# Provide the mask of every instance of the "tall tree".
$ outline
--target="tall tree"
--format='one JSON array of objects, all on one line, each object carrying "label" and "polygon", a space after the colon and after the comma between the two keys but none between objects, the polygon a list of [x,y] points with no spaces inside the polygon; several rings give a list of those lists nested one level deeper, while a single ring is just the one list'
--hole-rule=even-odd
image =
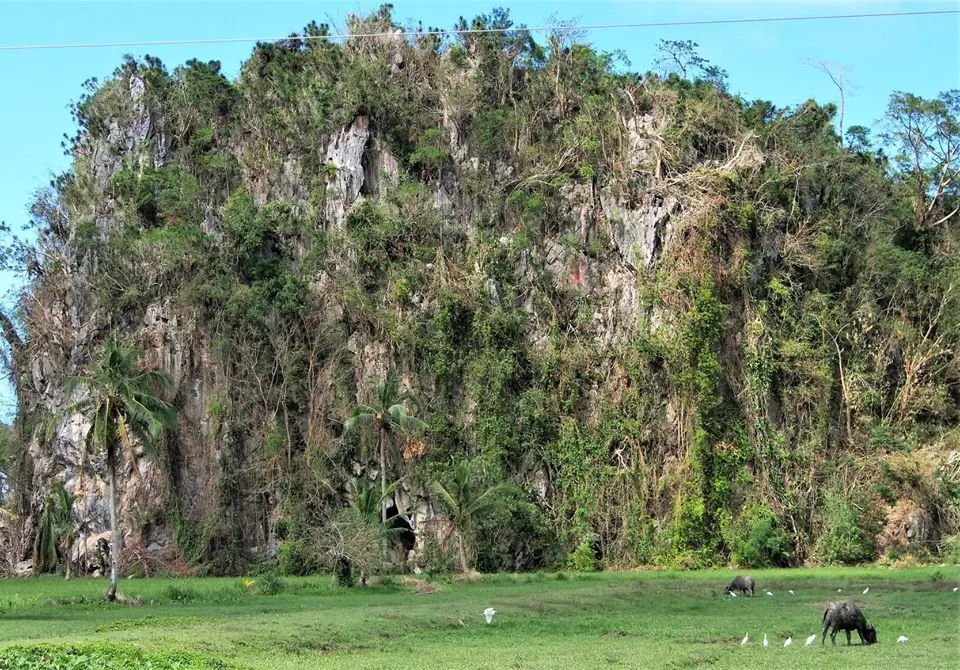
[{"label": "tall tree", "polygon": [[[396,454],[398,445],[397,438],[401,435],[426,426],[424,422],[410,415],[406,406],[407,402],[416,403],[414,396],[400,388],[398,377],[392,372],[383,383],[374,384],[373,405],[360,404],[353,408],[344,427],[349,432],[366,426],[376,434],[380,474],[382,498],[387,495],[387,470],[390,464],[387,457],[387,448],[390,447],[395,461],[399,460]],[[387,514],[385,500],[381,499],[381,521],[386,524]]]},{"label": "tall tree", "polygon": [[132,465],[136,477],[140,475],[133,449],[133,441],[138,440],[147,448],[166,428],[174,428],[176,424],[176,411],[160,395],[162,391],[173,389],[169,375],[159,371],[137,371],[135,365],[140,353],[137,349],[121,343],[111,334],[103,344],[98,358],[92,362],[88,374],[68,380],[65,391],[69,397],[79,390],[82,397],[67,408],[68,412],[85,414],[92,422],[85,446],[85,450],[106,453],[109,496],[108,500],[112,536],[110,582],[106,595],[107,600],[115,601],[121,548],[121,538],[117,511],[116,490],[117,466],[120,449]]},{"label": "tall tree", "polygon": [[882,137],[899,150],[897,157],[902,172],[907,179],[913,182],[915,219],[919,229],[939,226],[960,213],[960,103],[960,89],[941,93],[936,99],[928,100],[908,93],[898,92],[891,95],[886,116],[886,131]]},{"label": "tall tree", "polygon": [[466,571],[469,567],[469,543],[477,524],[482,517],[506,503],[506,495],[517,491],[513,485],[501,483],[481,491],[474,478],[471,468],[465,463],[461,463],[453,470],[449,482],[445,485],[438,481],[433,482],[433,488],[443,506],[447,508],[458,542],[458,553],[461,570]]}]

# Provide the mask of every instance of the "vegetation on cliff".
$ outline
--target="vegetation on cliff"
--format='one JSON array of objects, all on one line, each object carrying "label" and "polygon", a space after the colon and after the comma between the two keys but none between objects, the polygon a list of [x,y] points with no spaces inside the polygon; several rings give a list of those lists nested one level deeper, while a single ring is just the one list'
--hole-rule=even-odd
[{"label": "vegetation on cliff", "polygon": [[[15,505],[22,534],[30,535],[51,481],[76,474],[64,462],[65,430],[46,440],[40,427],[66,404],[62,380],[83,370],[103,339],[116,332],[145,349],[147,365],[172,375],[180,423],[158,447],[163,492],[139,510],[132,538],[173,532],[178,559],[219,572],[238,572],[274,548],[283,572],[316,570],[315,531],[352,502],[357,480],[375,481],[390,459],[360,431],[344,430],[353,407],[371,405],[370,383],[394,378],[421,403],[408,409],[426,426],[397,441],[397,468],[387,474],[409,498],[434,502],[434,485],[456,470],[479,491],[510,483],[509,500],[470,522],[469,563],[486,572],[570,564],[706,566],[730,561],[757,566],[859,561],[943,552],[960,530],[960,287],[957,92],[930,101],[896,92],[882,134],[854,126],[841,138],[831,124],[837,109],[811,100],[787,109],[730,94],[722,71],[698,58],[691,43],[664,44],[674,71],[637,75],[563,30],[538,43],[499,10],[462,25],[504,32],[407,37],[384,10],[348,23],[352,34],[388,34],[329,41],[316,23],[280,43],[257,45],[235,82],[223,77],[218,63],[191,61],[170,70],[154,58],[126,60],[109,81],[91,82],[75,109],[79,133],[67,142],[74,164],[34,204],[39,243],[19,251],[32,280],[19,306],[23,337],[9,333],[21,409],[3,460],[17,468]],[[450,555],[428,533],[419,538],[423,567],[449,565]]]}]

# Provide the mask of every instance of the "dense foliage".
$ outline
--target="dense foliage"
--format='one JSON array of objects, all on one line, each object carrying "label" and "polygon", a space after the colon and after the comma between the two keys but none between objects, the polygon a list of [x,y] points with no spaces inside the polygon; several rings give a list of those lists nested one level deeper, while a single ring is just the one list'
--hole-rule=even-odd
[{"label": "dense foliage", "polygon": [[[405,491],[428,498],[452,471],[468,473],[477,492],[507,482],[520,491],[468,524],[475,564],[486,571],[649,563],[695,567],[729,561],[762,565],[873,560],[883,550],[929,555],[960,530],[960,267],[957,229],[958,95],[931,100],[895,93],[883,134],[850,127],[844,144],[831,124],[836,109],[810,101],[787,109],[729,94],[722,71],[697,56],[693,42],[665,44],[666,73],[637,76],[562,30],[538,44],[499,10],[462,26],[506,30],[442,38],[401,33],[386,9],[348,24],[353,34],[394,33],[335,42],[319,24],[276,44],[258,44],[235,82],[224,77],[217,62],[190,61],[170,71],[155,59],[127,60],[107,82],[92,82],[75,109],[80,133],[68,143],[75,163],[33,206],[41,235],[22,312],[28,338],[20,346],[71,374],[71,356],[115,328],[139,340],[177,378],[181,428],[162,445],[169,490],[156,523],[172,525],[182,558],[218,571],[240,572],[253,560],[252,545],[279,544],[280,563],[295,572],[314,570],[312,536],[351,501],[352,482],[387,472]],[[344,424],[353,407],[370,405],[369,383],[394,374],[421,406],[408,408],[426,427],[398,438],[396,459]],[[354,170],[329,158],[352,136],[368,130],[358,200],[346,202]],[[205,503],[187,495],[190,463],[215,449],[215,494]],[[177,359],[142,326],[159,309],[175,321],[186,358]],[[663,212],[650,244],[623,249],[621,227],[639,229],[653,211]],[[46,411],[36,391],[21,399],[21,426]],[[448,553],[426,538],[426,561],[449,565]],[[32,389],[31,367],[21,365],[21,389]]]}]

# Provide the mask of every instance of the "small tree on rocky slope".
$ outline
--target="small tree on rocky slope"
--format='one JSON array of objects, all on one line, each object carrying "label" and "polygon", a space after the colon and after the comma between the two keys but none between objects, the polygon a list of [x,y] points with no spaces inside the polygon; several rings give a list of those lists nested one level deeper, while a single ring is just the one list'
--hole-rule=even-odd
[{"label": "small tree on rocky slope", "polygon": [[513,485],[502,483],[483,490],[478,486],[468,465],[461,462],[453,471],[446,485],[439,482],[433,482],[433,488],[442,506],[447,509],[458,541],[458,558],[461,570],[465,571],[469,570],[469,544],[478,523],[482,517],[503,505],[507,504],[506,495],[517,491]]},{"label": "small tree on rocky slope", "polygon": [[391,446],[391,452],[397,451],[397,436],[427,426],[424,422],[408,414],[406,403],[416,401],[411,394],[401,389],[396,374],[391,374],[384,382],[375,385],[373,405],[356,405],[345,423],[346,431],[356,430],[366,425],[377,435],[377,453],[379,460],[381,487],[381,519],[384,524],[387,520],[387,510],[384,499],[387,494],[387,469],[389,465],[387,448]]},{"label": "small tree on rocky slope", "polygon": [[118,449],[122,449],[138,477],[139,473],[133,449],[133,439],[147,446],[161,434],[164,428],[173,428],[176,423],[176,411],[161,396],[159,392],[173,388],[169,375],[158,371],[135,371],[135,364],[140,353],[134,348],[122,344],[111,334],[103,344],[99,355],[91,364],[87,375],[69,379],[64,390],[69,397],[80,388],[82,397],[67,408],[68,413],[85,415],[92,422],[84,449],[106,454],[109,497],[109,508],[112,537],[110,582],[106,595],[107,600],[115,601],[121,548],[121,538],[117,512],[116,485]]}]

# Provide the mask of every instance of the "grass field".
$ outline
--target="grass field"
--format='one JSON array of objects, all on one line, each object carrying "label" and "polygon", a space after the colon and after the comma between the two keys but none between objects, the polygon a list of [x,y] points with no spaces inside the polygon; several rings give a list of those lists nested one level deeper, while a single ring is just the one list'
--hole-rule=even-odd
[{"label": "grass field", "polygon": [[[328,578],[287,579],[281,593],[263,596],[235,579],[124,579],[120,593],[143,604],[111,605],[102,601],[104,580],[46,578],[0,582],[0,668],[68,667],[29,665],[11,646],[39,643],[76,644],[74,656],[102,642],[135,645],[146,653],[162,650],[184,650],[244,668],[358,667],[363,668],[591,668],[609,666],[659,668],[710,666],[717,668],[960,668],[960,591],[960,570],[951,566],[895,570],[874,568],[756,571],[757,597],[730,598],[720,594],[732,572],[604,573],[583,576],[544,574],[486,576],[478,583],[438,583],[436,593],[418,594],[398,581],[362,591],[332,589]],[[879,644],[870,647],[848,646],[842,632],[835,647],[804,648],[805,637],[819,631],[823,604],[843,596],[860,603],[878,632]],[[482,611],[491,606],[498,610],[492,626],[484,623]],[[191,667],[188,659],[151,667]],[[745,649],[738,643],[747,631],[753,640]],[[781,647],[788,634],[795,638],[792,648]],[[759,646],[765,632],[770,639],[770,649]],[[894,644],[898,635],[908,635],[908,644]],[[146,667],[143,660],[122,667]]]}]

